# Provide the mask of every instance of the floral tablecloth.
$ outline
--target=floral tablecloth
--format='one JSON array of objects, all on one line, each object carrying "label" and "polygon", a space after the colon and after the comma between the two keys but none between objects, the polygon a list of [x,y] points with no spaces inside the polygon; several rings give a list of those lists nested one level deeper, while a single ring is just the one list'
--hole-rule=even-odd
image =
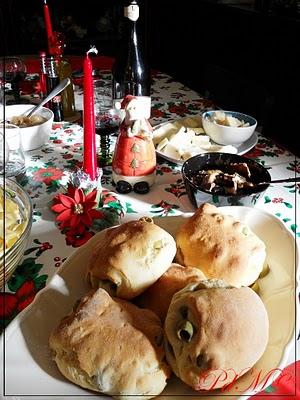
[{"label": "floral tablecloth", "polygon": [[[26,174],[21,183],[28,192],[32,200],[34,209],[32,230],[23,260],[1,294],[5,299],[5,307],[0,310],[6,326],[21,311],[32,302],[37,292],[43,288],[69,255],[91,237],[96,231],[71,232],[63,233],[55,225],[55,215],[50,209],[54,195],[64,190],[71,171],[81,165],[82,157],[83,129],[79,123],[54,123],[49,142],[41,148],[26,153]],[[102,183],[104,192],[103,206],[107,211],[106,218],[98,225],[99,230],[116,223],[120,223],[143,216],[164,217],[194,211],[193,207],[188,199],[182,179],[180,166],[158,158],[155,184],[148,194],[142,195],[131,193],[127,195],[116,194],[111,183],[111,169],[107,167],[103,169]],[[193,91],[164,74],[156,73],[153,78],[152,91],[152,112],[151,121],[152,125],[187,116],[199,114],[200,111],[213,107],[212,103]],[[294,236],[296,241],[300,240],[300,216],[295,204],[299,202],[300,184],[290,184],[272,185],[254,207],[265,210],[280,219]],[[258,144],[245,155],[255,159],[267,166],[273,179],[293,177],[300,173],[300,161],[292,154],[264,137],[259,136]],[[108,79],[109,72],[102,71],[102,79]],[[78,90],[77,105],[83,99]]]}]

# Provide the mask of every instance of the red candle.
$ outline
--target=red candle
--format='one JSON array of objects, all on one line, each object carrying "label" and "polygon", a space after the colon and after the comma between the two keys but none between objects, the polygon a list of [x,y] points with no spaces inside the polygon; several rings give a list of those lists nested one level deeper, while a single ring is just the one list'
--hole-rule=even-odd
[{"label": "red candle", "polygon": [[83,148],[83,171],[90,176],[91,180],[95,180],[97,177],[97,161],[96,148],[95,125],[94,102],[94,90],[92,74],[93,68],[91,59],[89,57],[89,52],[97,52],[96,48],[91,48],[87,53],[83,63],[84,83],[84,87],[83,120],[84,133]]},{"label": "red candle", "polygon": [[50,12],[47,4],[47,0],[44,0],[44,9],[43,7],[44,13],[45,26],[46,30],[48,43],[49,54],[53,54],[51,52],[51,50],[53,39],[53,33],[50,15]]}]

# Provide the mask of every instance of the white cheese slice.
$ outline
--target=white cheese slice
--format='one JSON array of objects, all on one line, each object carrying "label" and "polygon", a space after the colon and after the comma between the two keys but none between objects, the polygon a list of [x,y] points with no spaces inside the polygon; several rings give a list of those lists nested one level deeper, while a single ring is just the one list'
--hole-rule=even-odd
[{"label": "white cheese slice", "polygon": [[194,135],[205,135],[205,132],[203,128],[191,128],[193,129],[188,128],[188,130],[190,130],[194,132]]},{"label": "white cheese slice", "polygon": [[190,144],[193,134],[192,134],[183,127],[181,127],[178,132],[169,139],[171,145],[172,144],[174,147],[179,148],[180,148]]},{"label": "white cheese slice", "polygon": [[194,146],[201,149],[201,148],[205,148],[206,149],[210,148],[211,144],[210,139],[209,137],[204,135],[199,135],[201,136],[194,136],[192,140],[192,146]]},{"label": "white cheese slice", "polygon": [[226,118],[226,123],[227,121],[226,125],[233,127],[238,127],[242,125],[243,125],[243,121],[241,121],[238,119],[230,115],[227,115]]},{"label": "white cheese slice", "polygon": [[162,153],[171,158],[175,159],[180,160],[181,154],[181,153],[178,148],[177,148],[170,143],[170,142],[163,148]]},{"label": "white cheese slice", "polygon": [[169,142],[168,138],[164,138],[157,146],[157,150],[160,151],[166,146]]}]

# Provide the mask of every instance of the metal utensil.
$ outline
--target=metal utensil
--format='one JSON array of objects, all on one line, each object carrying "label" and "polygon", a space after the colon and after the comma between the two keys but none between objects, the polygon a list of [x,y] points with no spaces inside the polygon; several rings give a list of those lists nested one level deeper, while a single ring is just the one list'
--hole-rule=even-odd
[{"label": "metal utensil", "polygon": [[269,182],[261,182],[254,184],[257,185],[265,185],[269,184],[286,183],[291,182],[295,183],[296,182],[300,182],[300,177],[296,177],[292,178],[286,178],[282,179],[272,180]]},{"label": "metal utensil", "polygon": [[70,83],[71,82],[69,78],[65,78],[67,79],[62,80],[49,94],[46,98],[42,100],[43,101],[28,111],[27,109],[25,113],[23,113],[24,116],[29,117],[38,111],[41,107],[52,99],[65,89]]}]

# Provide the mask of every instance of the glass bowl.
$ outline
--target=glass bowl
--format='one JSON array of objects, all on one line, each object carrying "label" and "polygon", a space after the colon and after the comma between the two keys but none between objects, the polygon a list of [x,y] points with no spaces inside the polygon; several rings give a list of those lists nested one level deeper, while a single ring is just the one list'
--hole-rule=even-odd
[{"label": "glass bowl", "polygon": [[[185,162],[182,167],[182,174],[186,189],[189,199],[196,209],[203,203],[211,203],[218,207],[221,206],[240,205],[249,207],[253,207],[256,203],[263,195],[268,187],[271,180],[271,176],[266,168],[254,160],[238,155],[226,153],[204,153],[192,157]],[[235,194],[218,194],[211,191],[207,190],[199,184],[195,184],[192,177],[202,170],[221,170],[226,173],[230,165],[235,163],[240,164],[246,164],[250,171],[251,175],[251,182],[255,185],[250,189],[241,191]]]},{"label": "glass bowl", "polygon": [[[18,205],[20,217],[20,223],[25,223],[18,238],[10,247],[8,246],[5,250],[5,245],[2,237],[0,237],[1,248],[0,249],[0,288],[6,283],[13,273],[23,256],[24,251],[27,244],[32,224],[32,217],[33,211],[30,197],[24,189],[14,181],[8,178],[0,177],[0,188],[4,190],[0,194],[2,197],[4,194],[6,199],[10,199]],[[0,232],[0,236],[3,236],[4,228],[4,222],[2,217],[3,230]],[[3,197],[0,202],[3,204]],[[7,222],[7,215],[4,216]],[[7,240],[7,235],[4,236]]]}]

